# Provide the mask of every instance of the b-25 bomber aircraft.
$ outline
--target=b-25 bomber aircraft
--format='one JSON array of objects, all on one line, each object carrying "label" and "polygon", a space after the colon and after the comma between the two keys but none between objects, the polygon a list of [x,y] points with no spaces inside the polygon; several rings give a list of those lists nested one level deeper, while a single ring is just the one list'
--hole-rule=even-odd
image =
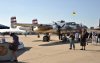
[{"label": "b-25 bomber aircraft", "polygon": [[75,32],[76,30],[80,32],[81,29],[83,28],[87,28],[87,27],[80,24],[78,24],[74,22],[66,22],[63,20],[55,22],[54,22],[51,24],[38,24],[37,18],[36,20],[35,18],[32,22],[32,24],[29,24],[25,23],[27,24],[23,23],[17,23],[17,22],[13,24],[13,23],[10,24],[12,24],[15,26],[22,26],[24,30],[25,27],[29,27],[31,31],[32,31],[39,34],[42,33],[46,33],[46,34],[50,33],[54,33],[58,34],[59,39],[61,39],[60,35],[61,37],[61,33],[62,34],[69,32]]}]

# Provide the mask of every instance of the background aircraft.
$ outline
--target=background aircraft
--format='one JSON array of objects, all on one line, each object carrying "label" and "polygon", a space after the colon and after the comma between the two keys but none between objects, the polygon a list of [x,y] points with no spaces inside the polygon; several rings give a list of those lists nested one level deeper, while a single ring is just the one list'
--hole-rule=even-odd
[{"label": "background aircraft", "polygon": [[9,29],[10,27],[0,24],[0,29]]}]

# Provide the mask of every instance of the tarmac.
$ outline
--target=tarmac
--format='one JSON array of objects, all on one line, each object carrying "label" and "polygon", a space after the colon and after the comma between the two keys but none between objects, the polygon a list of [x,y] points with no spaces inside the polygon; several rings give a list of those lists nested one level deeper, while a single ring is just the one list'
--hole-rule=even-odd
[{"label": "tarmac", "polygon": [[[98,45],[94,45],[91,43],[90,43],[86,46],[86,50],[81,50],[80,51],[81,47],[79,43],[75,43],[75,50],[69,50],[69,43],[62,43],[62,42],[58,40],[58,36],[54,35],[51,36],[51,41],[49,42],[43,42],[42,39],[43,35],[42,34],[40,38],[36,38],[38,37],[35,35],[27,35],[26,37],[23,35],[19,35],[19,38],[22,43],[23,41],[23,43],[25,47],[22,49],[17,51],[18,61],[18,63],[100,63],[100,44]],[[8,42],[12,42],[12,38],[10,36],[6,36],[6,41]]]}]

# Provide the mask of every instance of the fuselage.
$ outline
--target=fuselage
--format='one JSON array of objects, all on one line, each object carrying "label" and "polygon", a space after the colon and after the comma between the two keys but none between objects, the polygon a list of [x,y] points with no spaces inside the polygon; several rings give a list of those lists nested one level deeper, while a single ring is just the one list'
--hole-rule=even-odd
[{"label": "fuselage", "polygon": [[54,23],[50,25],[45,25],[41,24],[38,26],[34,27],[34,32],[41,33],[47,33],[45,32],[53,33],[51,32],[57,33],[58,29],[58,25],[59,27],[59,29],[64,33],[69,32],[67,31],[72,31],[79,30],[83,27],[81,25],[77,24],[74,22],[56,22],[56,24]]}]

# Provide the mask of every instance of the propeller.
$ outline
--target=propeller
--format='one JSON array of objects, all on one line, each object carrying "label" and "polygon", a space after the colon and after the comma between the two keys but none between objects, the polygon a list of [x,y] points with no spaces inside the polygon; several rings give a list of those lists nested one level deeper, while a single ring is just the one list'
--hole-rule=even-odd
[{"label": "propeller", "polygon": [[66,25],[64,23],[61,28],[62,28]]},{"label": "propeller", "polygon": [[62,28],[66,25],[64,23],[62,26],[58,25],[55,21],[54,23],[56,25],[59,38],[59,40],[62,39],[61,28]]},{"label": "propeller", "polygon": [[60,29],[64,27],[65,26],[65,22],[62,26],[59,25],[55,22],[54,22],[57,28]]}]

